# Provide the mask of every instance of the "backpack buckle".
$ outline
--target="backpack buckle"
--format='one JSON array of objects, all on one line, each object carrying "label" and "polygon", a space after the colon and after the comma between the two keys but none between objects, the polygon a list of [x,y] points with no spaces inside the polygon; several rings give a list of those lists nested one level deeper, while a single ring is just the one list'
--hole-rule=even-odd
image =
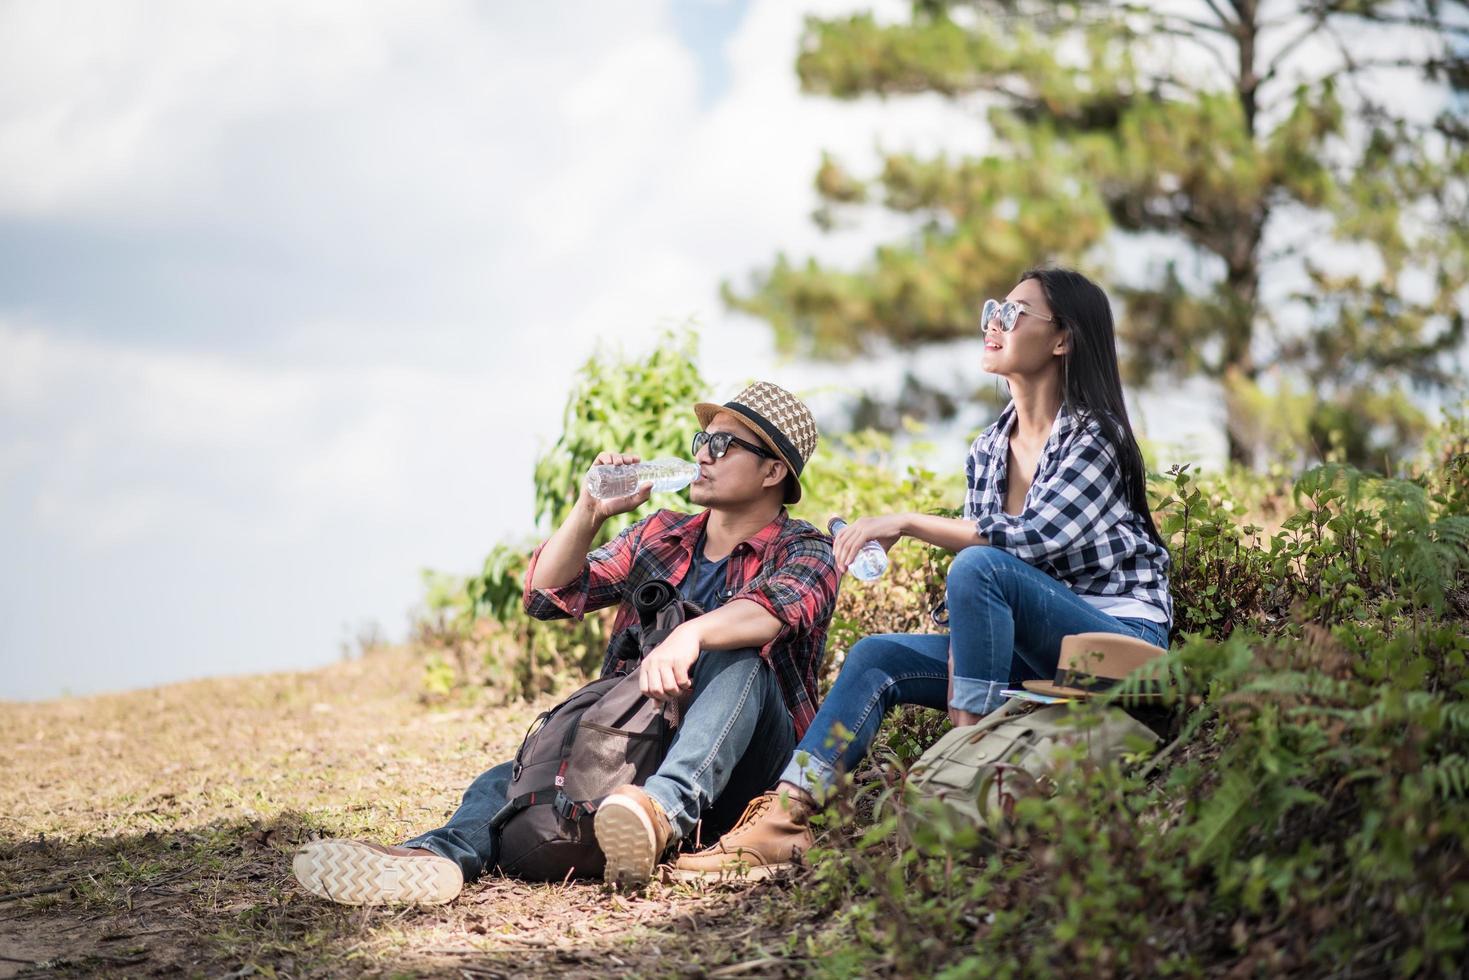
[{"label": "backpack buckle", "polygon": [[573,801],[562,792],[558,791],[552,805],[553,811],[566,822],[575,823],[580,817],[595,812],[595,804],[587,801]]}]

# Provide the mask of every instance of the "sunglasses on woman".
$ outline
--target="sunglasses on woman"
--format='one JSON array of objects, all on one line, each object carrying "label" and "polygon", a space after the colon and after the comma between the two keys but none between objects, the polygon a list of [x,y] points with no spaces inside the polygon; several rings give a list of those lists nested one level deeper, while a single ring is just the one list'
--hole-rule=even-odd
[{"label": "sunglasses on woman", "polygon": [[758,456],[770,459],[778,459],[778,457],[761,446],[741,439],[728,432],[720,432],[710,433],[702,430],[695,433],[692,440],[691,454],[695,457],[706,444],[709,448],[711,458],[717,460],[724,457],[732,444],[737,445]]},{"label": "sunglasses on woman", "polygon": [[989,323],[998,315],[1002,333],[1009,333],[1014,330],[1021,314],[1027,314],[1048,322],[1053,322],[1053,317],[1037,313],[1020,303],[1008,300],[1003,302],[988,298],[983,305],[980,322],[981,333],[987,330]]}]

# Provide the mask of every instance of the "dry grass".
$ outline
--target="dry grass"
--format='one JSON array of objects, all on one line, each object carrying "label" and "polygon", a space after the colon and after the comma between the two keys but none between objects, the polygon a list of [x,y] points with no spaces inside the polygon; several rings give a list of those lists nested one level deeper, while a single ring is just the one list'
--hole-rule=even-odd
[{"label": "dry grass", "polygon": [[717,972],[766,975],[803,971],[800,960],[781,957],[787,933],[770,904],[734,885],[702,891],[656,884],[643,894],[619,895],[594,884],[538,885],[485,877],[448,908],[407,910],[349,909],[320,902],[301,891],[290,876],[290,855],[301,841],[319,836],[349,836],[395,842],[445,820],[471,778],[510,755],[541,705],[426,707],[417,697],[419,666],[396,650],[314,672],[192,682],[153,690],[35,704],[0,704],[0,741],[10,753],[0,794],[0,976],[171,973],[222,975],[685,976]]}]

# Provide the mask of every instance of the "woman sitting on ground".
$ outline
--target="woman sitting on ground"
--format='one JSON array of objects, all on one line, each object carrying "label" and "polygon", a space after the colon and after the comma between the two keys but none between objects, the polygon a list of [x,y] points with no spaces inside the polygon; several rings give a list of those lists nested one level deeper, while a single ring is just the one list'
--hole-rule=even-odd
[{"label": "woman sitting on ground", "polygon": [[1109,301],[1101,288],[1074,270],[1042,269],[1026,273],[1002,303],[987,300],[980,319],[984,336],[983,369],[1007,379],[1012,401],[970,447],[966,468],[967,494],[962,520],[909,512],[861,517],[836,536],[833,555],[844,573],[866,541],[875,539],[888,549],[904,535],[956,552],[946,583],[949,635],[895,634],[868,636],[852,647],[835,683],[775,789],[752,802],[737,826],[709,849],[679,857],[677,868],[687,876],[745,871],[759,877],[786,866],[813,843],[806,819],[839,777],[865,756],[887,711],[900,703],[947,709],[955,725],[973,724],[1002,704],[1002,690],[1028,680],[1054,676],[1063,636],[1108,631],[1166,647],[1171,618],[1167,551],[1146,504],[1144,463],[1124,405]]}]

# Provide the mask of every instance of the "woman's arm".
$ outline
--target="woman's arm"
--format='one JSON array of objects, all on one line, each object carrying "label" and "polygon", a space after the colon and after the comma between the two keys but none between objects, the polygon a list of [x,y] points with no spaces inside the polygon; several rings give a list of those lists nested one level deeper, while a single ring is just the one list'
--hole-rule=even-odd
[{"label": "woman's arm", "polygon": [[912,537],[956,553],[970,546],[988,544],[987,540],[979,534],[973,521],[916,513],[899,513],[858,518],[841,531],[834,540],[833,552],[839,572],[844,573],[862,546],[867,540],[876,540],[888,551],[900,537]]}]

